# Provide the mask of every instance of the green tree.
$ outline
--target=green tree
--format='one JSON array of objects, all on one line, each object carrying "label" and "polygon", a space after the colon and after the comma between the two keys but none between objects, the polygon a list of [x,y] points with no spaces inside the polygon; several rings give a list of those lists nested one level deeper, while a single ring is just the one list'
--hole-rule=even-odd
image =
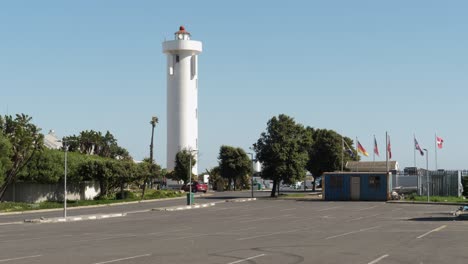
[{"label": "green tree", "polygon": [[342,164],[346,164],[346,161],[359,159],[355,153],[354,149],[352,149],[352,153],[349,154],[347,146],[352,147],[353,142],[349,137],[344,137],[345,145],[345,149],[343,149],[343,144],[342,140],[343,136],[332,130],[322,129],[315,129],[308,127],[307,129],[312,135],[313,143],[308,150],[309,159],[307,163],[307,170],[311,172],[316,177],[321,175],[325,172],[340,171]]},{"label": "green tree", "polygon": [[263,132],[258,140],[254,145],[254,149],[257,155],[257,159],[262,163],[263,167],[262,175],[266,178],[273,180],[273,188],[271,192],[271,197],[275,197],[277,185],[282,181],[289,183],[304,179],[306,174],[305,168],[308,160],[308,153],[307,151],[312,143],[312,137],[309,130],[306,130],[301,124],[297,124],[294,119],[286,115],[282,114],[277,117],[271,118],[268,122],[266,132]]},{"label": "green tree", "polygon": [[[189,150],[185,149],[181,151],[180,151],[176,154],[175,161],[175,165],[174,170],[167,176],[174,180],[178,181],[183,180],[184,184],[188,182],[189,180],[189,175],[193,176],[192,169],[196,162],[194,155]],[[191,160],[191,164],[192,168],[191,167],[189,171],[190,160]],[[190,170],[190,174],[189,173]]]},{"label": "green tree", "polygon": [[221,146],[218,158],[221,177],[227,179],[229,188],[230,190],[232,185],[234,185],[234,190],[237,187],[243,188],[244,184],[247,189],[249,186],[247,176],[252,174],[252,167],[251,162],[245,151],[242,149],[224,145]]},{"label": "green tree", "polygon": [[11,159],[10,161],[12,151],[12,147],[8,139],[4,136],[2,132],[0,130],[0,184],[1,186],[4,182],[6,175],[6,173],[10,170],[11,166]]},{"label": "green tree", "polygon": [[100,132],[97,132],[93,130],[86,130],[81,132],[78,136],[74,135],[66,137],[63,139],[68,142],[70,152],[78,152],[89,155],[93,154],[98,156],[115,159],[119,159],[130,160],[132,159],[127,150],[118,145],[117,140],[108,130],[104,135]]},{"label": "green tree", "polygon": [[219,166],[216,166],[208,170],[207,168],[206,171],[206,172],[209,176],[209,185],[210,183],[212,187],[213,185],[213,190],[223,191],[224,189],[224,181],[220,174],[220,170]]},{"label": "green tree", "polygon": [[34,153],[43,149],[43,136],[40,132],[40,129],[35,125],[31,123],[32,118],[24,114],[17,114],[15,118],[11,116],[5,116],[5,118],[0,118],[0,131],[8,139],[12,146],[11,161],[11,167],[7,170],[5,178],[0,188],[0,200],[2,200],[7,189],[11,183],[15,181],[18,174],[23,167],[27,165]]}]

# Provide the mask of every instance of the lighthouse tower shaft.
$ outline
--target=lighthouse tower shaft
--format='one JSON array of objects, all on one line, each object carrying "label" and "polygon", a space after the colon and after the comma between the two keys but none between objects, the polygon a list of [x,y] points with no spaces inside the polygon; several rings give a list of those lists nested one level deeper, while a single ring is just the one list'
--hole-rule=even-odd
[{"label": "lighthouse tower shaft", "polygon": [[[190,34],[181,26],[179,31],[175,33],[175,40],[167,41],[163,42],[163,51],[167,56],[167,170],[173,170],[175,166],[175,158],[177,153],[182,150],[186,150],[191,151],[197,161],[198,152],[192,150],[198,150],[198,61],[197,57],[202,51],[202,42],[190,40]],[[193,174],[198,174],[197,163],[192,170]]]}]

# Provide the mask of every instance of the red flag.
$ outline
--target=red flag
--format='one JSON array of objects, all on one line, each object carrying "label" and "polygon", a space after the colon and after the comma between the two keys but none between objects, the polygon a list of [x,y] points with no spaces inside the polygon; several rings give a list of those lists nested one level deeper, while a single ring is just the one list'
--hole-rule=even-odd
[{"label": "red flag", "polygon": [[374,155],[375,153],[378,157],[379,156],[379,152],[375,136],[374,137]]},{"label": "red flag", "polygon": [[437,146],[439,149],[442,149],[444,140],[440,137],[436,136],[436,140]]},{"label": "red flag", "polygon": [[388,136],[388,140],[387,149],[389,157],[390,160],[392,158],[391,145],[390,140],[390,136]]}]

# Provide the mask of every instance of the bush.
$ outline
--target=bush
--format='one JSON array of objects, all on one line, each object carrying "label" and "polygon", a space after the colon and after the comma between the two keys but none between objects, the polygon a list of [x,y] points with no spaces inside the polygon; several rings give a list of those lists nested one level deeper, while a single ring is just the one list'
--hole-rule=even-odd
[{"label": "bush", "polygon": [[466,177],[462,177],[463,195],[462,193],[462,195],[466,197],[468,196],[468,176],[464,176]]},{"label": "bush", "polygon": [[[115,198],[119,200],[126,199],[135,199],[137,198],[135,194],[136,193],[134,193],[130,191],[126,190],[122,193],[123,192],[117,192],[115,196]],[[123,193],[123,198],[122,196]]]}]

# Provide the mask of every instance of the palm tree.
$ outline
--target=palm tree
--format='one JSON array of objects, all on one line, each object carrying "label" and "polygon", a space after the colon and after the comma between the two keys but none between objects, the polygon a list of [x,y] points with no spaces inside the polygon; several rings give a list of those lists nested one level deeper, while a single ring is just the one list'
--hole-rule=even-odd
[{"label": "palm tree", "polygon": [[[150,123],[152,127],[151,141],[150,146],[150,174],[152,174],[153,170],[153,166],[154,162],[153,157],[153,149],[154,143],[153,145],[154,135],[154,131],[155,127],[158,122],[158,118],[157,116],[153,116],[150,122]],[[142,197],[141,198],[143,201],[144,197],[148,178],[147,176],[143,183]]]}]

